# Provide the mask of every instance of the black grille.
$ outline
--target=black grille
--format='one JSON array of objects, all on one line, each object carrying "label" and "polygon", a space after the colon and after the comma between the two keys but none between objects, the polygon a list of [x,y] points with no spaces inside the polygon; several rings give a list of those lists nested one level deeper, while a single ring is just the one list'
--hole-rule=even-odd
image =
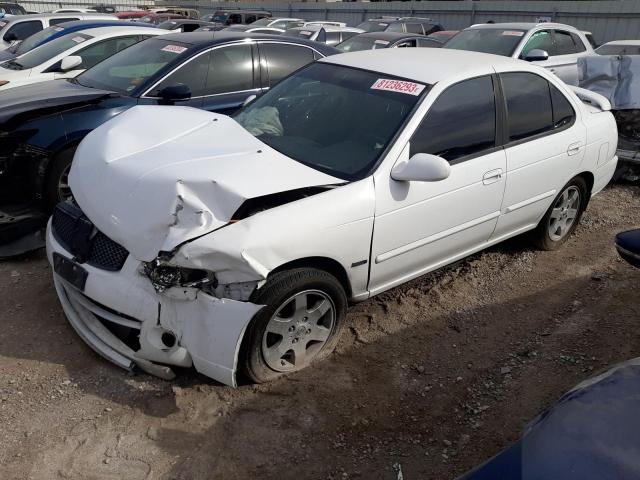
[{"label": "black grille", "polygon": [[97,268],[113,271],[120,271],[128,256],[128,251],[102,233],[96,230],[91,223],[78,207],[65,201],[57,205],[53,212],[52,225],[53,234],[58,242],[68,251],[74,255],[74,260],[80,263],[87,263]]}]

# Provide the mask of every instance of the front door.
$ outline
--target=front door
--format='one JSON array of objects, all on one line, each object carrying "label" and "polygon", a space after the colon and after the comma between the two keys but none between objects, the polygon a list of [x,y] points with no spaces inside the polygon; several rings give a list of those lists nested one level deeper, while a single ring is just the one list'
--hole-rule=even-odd
[{"label": "front door", "polygon": [[402,161],[417,153],[428,153],[441,156],[451,163],[451,173],[447,179],[436,182],[402,182],[391,179],[376,183],[376,211],[371,260],[370,291],[374,294],[460,258],[484,246],[493,233],[499,215],[505,184],[506,157],[504,151],[498,145],[496,124],[500,121],[496,111],[496,96],[494,92],[494,76],[484,76],[463,81],[448,88],[436,99],[398,160]]}]

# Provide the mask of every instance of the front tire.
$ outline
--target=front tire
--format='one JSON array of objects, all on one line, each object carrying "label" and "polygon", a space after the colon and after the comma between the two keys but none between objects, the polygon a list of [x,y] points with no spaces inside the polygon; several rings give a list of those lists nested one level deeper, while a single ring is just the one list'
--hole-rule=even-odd
[{"label": "front tire", "polygon": [[268,382],[288,373],[300,370],[325,358],[335,349],[345,322],[347,300],[344,288],[334,276],[322,270],[306,268],[299,268],[276,273],[268,279],[265,285],[253,294],[251,302],[266,305],[252,321],[243,340],[240,363],[243,373],[252,381],[258,383]]},{"label": "front tire", "polygon": [[566,185],[561,190],[532,234],[533,241],[541,250],[555,250],[565,243],[577,226],[586,207],[587,203],[588,188],[585,181],[580,177],[575,177]]},{"label": "front tire", "polygon": [[44,191],[44,197],[46,208],[51,211],[59,202],[70,199],[72,195],[68,182],[68,177],[76,148],[74,147],[61,152],[53,159],[45,182]]}]

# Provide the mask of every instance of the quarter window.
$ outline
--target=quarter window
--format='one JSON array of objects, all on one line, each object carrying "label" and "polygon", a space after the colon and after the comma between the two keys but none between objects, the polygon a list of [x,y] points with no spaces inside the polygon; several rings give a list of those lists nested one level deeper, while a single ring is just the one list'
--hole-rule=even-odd
[{"label": "quarter window", "polygon": [[246,45],[235,45],[214,49],[211,54],[209,70],[206,80],[206,95],[219,94],[254,89],[253,61],[252,46]]},{"label": "quarter window", "polygon": [[411,139],[410,146],[411,155],[418,153],[427,153],[440,156],[451,162],[462,157],[476,154],[495,147],[496,127],[495,97],[492,79],[489,75],[464,81],[450,87],[439,96],[429,110],[426,116]]},{"label": "quarter window", "polygon": [[312,50],[308,48],[299,46],[273,43],[263,43],[259,47],[266,60],[269,77],[269,85],[272,86],[299,68],[314,61],[314,55]]},{"label": "quarter window", "polygon": [[569,101],[561,91],[553,85],[549,84],[551,94],[554,128],[560,128],[571,124],[575,117],[575,112]]},{"label": "quarter window", "polygon": [[512,73],[501,74],[502,85],[506,99],[508,126],[508,136],[510,141],[516,141],[552,130],[554,125],[553,114],[549,85],[547,81],[538,75],[522,72]]}]

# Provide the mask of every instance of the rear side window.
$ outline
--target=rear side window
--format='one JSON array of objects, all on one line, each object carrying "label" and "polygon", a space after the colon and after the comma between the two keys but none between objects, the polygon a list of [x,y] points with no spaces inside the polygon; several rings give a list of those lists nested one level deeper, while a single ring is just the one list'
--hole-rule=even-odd
[{"label": "rear side window", "polygon": [[256,15],[250,14],[252,15],[247,15],[245,18],[245,22],[243,23],[248,24],[252,23],[257,20]]},{"label": "rear side window", "polygon": [[208,74],[206,78],[206,95],[210,95],[226,93],[249,90],[254,88],[253,57],[251,45],[235,45],[218,48],[213,50],[210,57],[210,64]]},{"label": "rear side window", "polygon": [[411,140],[410,153],[427,153],[441,156],[450,162],[465,156],[477,154],[495,147],[496,127],[495,97],[492,79],[489,75],[464,81],[450,87],[439,96],[429,110]]},{"label": "rear side window", "polygon": [[336,31],[332,32],[327,32],[326,35],[326,39],[325,43],[328,45],[332,46],[336,45],[341,42],[340,32],[334,32]]},{"label": "rear side window", "polygon": [[508,73],[500,75],[506,99],[508,132],[509,141],[516,141],[552,130],[554,122],[550,91],[548,82],[540,76],[531,73],[520,72],[516,73]]},{"label": "rear side window", "polygon": [[586,51],[586,48],[583,41],[582,40],[578,35],[574,33],[570,33],[576,47],[576,50],[578,53]]},{"label": "rear side window", "polygon": [[314,61],[313,51],[305,47],[292,45],[272,43],[264,43],[259,46],[263,56],[265,56],[269,79],[269,86],[272,86],[286,76],[303,66]]},{"label": "rear side window", "polygon": [[53,18],[49,20],[50,27],[51,26],[52,26],[71,21],[79,20],[79,18]]},{"label": "rear side window", "polygon": [[389,25],[386,29],[386,31],[395,32],[403,32],[403,26],[404,24],[400,22],[390,23]]},{"label": "rear side window", "polygon": [[[5,34],[3,38],[5,41],[18,40],[23,40],[35,33],[40,32],[43,28],[41,21],[25,21],[23,22],[17,23],[9,28]],[[15,38],[11,38],[12,34],[15,35]]]},{"label": "rear side window", "polygon": [[571,35],[567,32],[555,30],[555,42],[556,50],[555,54],[560,55],[575,54],[577,51],[576,46]]},{"label": "rear side window", "polygon": [[411,33],[419,34],[423,34],[424,33],[421,24],[407,23],[406,26],[406,32]]}]

